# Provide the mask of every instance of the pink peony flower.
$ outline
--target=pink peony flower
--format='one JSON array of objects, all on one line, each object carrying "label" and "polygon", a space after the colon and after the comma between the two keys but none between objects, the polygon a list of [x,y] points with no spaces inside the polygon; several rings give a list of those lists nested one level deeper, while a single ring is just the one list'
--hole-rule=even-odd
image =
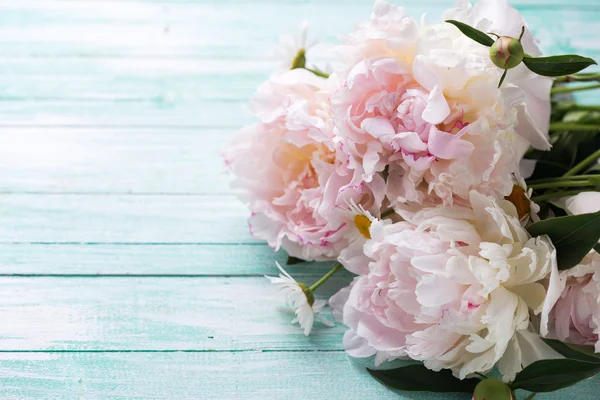
[{"label": "pink peony flower", "polygon": [[[600,352],[600,255],[592,249],[580,264],[568,270],[561,272],[561,293],[559,298],[547,319],[550,326],[549,335],[563,341],[583,345],[595,345],[595,352]],[[583,192],[576,195],[563,199],[565,206],[571,213],[576,215],[600,211],[600,192]]]},{"label": "pink peony flower", "polygon": [[600,353],[600,255],[592,250],[580,264],[568,270],[560,272],[564,288],[561,295],[549,316],[550,326],[549,336],[568,342],[581,345],[595,345],[595,352]]},{"label": "pink peony flower", "polygon": [[555,358],[560,356],[543,343],[530,324],[530,312],[537,314],[549,310],[555,299],[547,297],[547,285],[556,287],[558,273],[553,245],[544,237],[531,238],[521,226],[513,204],[503,200],[497,201],[471,190],[468,207],[458,206],[419,209],[415,211],[403,206],[398,211],[405,221],[387,225],[375,220],[369,230],[372,238],[364,244],[364,253],[370,260],[365,273],[356,278],[351,285],[332,297],[330,303],[335,312],[350,329],[344,335],[344,346],[349,354],[356,357],[376,356],[375,363],[406,357],[425,362],[425,366],[433,370],[450,369],[461,379],[476,372],[485,373],[497,364],[505,380],[511,380],[522,367],[540,358]]},{"label": "pink peony flower", "polygon": [[[340,58],[346,65],[336,73],[343,85],[330,96],[335,138],[339,151],[346,154],[348,168],[354,171],[353,182],[370,182],[375,175],[387,169],[387,197],[393,204],[405,201],[452,204],[456,199],[465,204],[472,189],[497,197],[509,195],[513,186],[511,174],[518,171],[519,160],[530,143],[540,148],[548,148],[547,133],[550,108],[549,93],[552,81],[529,73],[523,65],[510,71],[501,91],[496,88],[502,71],[490,61],[487,48],[465,37],[454,26],[447,24],[420,27],[399,8],[378,0],[375,5],[370,23],[361,26],[339,49]],[[504,2],[481,1],[473,8],[466,2],[447,12],[446,18],[455,18],[498,33],[518,35],[523,22],[519,14]],[[524,38],[525,50],[532,54],[539,53],[528,31]]]},{"label": "pink peony flower", "polygon": [[324,260],[337,258],[342,250],[356,237],[358,232],[350,204],[359,204],[378,214],[384,195],[385,184],[381,176],[376,177],[369,183],[350,184],[351,178],[337,160],[332,138],[328,96],[324,89],[331,82],[302,69],[279,72],[260,87],[251,105],[260,120],[256,125],[245,127],[233,140],[224,152],[226,165],[236,176],[233,186],[241,190],[241,199],[248,204],[252,214],[249,220],[251,233],[256,237],[266,241],[275,249],[283,248],[292,256],[307,260]]}]

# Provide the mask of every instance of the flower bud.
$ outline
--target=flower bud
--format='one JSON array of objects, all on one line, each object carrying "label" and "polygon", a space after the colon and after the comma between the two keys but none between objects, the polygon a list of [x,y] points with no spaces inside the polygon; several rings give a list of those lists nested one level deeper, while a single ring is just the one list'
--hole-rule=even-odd
[{"label": "flower bud", "polygon": [[514,394],[509,386],[501,380],[493,378],[489,378],[481,381],[476,387],[473,396],[472,400],[515,400]]},{"label": "flower bud", "polygon": [[504,36],[498,38],[490,48],[490,57],[493,63],[500,68],[505,69],[510,69],[515,67],[521,63],[524,57],[524,50],[519,40],[514,38]]}]

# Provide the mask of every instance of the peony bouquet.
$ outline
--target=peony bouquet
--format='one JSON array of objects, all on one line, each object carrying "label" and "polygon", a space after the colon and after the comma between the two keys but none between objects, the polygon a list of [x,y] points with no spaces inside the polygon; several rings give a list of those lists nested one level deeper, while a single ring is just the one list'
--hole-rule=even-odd
[{"label": "peony bouquet", "polygon": [[312,286],[297,281],[279,265],[280,277],[267,277],[281,289],[307,336],[316,320],[331,326],[332,322],[318,314],[327,306],[326,300],[314,298],[321,284],[343,267],[357,277],[328,300],[334,318],[348,327],[342,343],[352,357],[374,357],[375,366],[397,359],[413,361],[395,369],[369,369],[369,373],[388,387],[403,390],[470,393],[476,399],[513,399],[517,388],[531,392],[549,392],[566,387],[600,372],[600,253],[600,193],[600,107],[575,103],[570,92],[598,87],[600,74],[578,72],[596,62],[578,55],[543,56],[519,13],[503,0],[480,0],[475,6],[461,0],[436,24],[413,20],[402,8],[376,0],[370,20],[342,39],[330,73],[308,64],[305,25],[300,40],[283,39],[288,61],[260,87],[250,105],[259,122],[243,128],[224,151],[226,165],[236,178],[234,183],[251,212],[249,223],[251,235],[289,253],[289,261],[336,261],[335,267]]}]

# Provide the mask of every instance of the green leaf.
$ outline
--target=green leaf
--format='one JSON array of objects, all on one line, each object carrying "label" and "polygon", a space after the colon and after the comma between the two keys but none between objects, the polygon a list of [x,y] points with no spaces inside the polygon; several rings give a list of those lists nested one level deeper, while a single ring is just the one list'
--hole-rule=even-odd
[{"label": "green leaf", "polygon": [[518,373],[515,379],[511,385],[513,389],[522,389],[533,392],[550,392],[570,386],[584,379],[591,377],[600,372],[600,364],[571,359],[552,359],[548,360],[542,360],[534,362]]},{"label": "green leaf", "polygon": [[558,55],[560,56],[540,57],[525,57],[523,61],[528,68],[533,72],[539,75],[552,77],[573,74],[578,72],[592,65],[597,65],[596,61],[590,58],[574,55]]},{"label": "green leaf", "polygon": [[445,22],[455,25],[460,31],[468,37],[477,42],[485,46],[489,47],[493,45],[494,40],[485,33],[470,26],[461,22],[454,20],[446,20]]},{"label": "green leaf", "polygon": [[[534,173],[530,179],[541,179],[546,178],[557,177],[561,176],[569,170],[569,166],[566,166],[563,164],[553,160],[541,159],[537,159]],[[528,159],[533,159],[536,157],[527,156]],[[546,157],[549,155],[542,155],[542,157]],[[534,153],[533,156],[537,156],[537,153]]]},{"label": "green leaf", "polygon": [[[600,364],[600,358],[580,351],[572,345],[569,345],[560,341],[552,339],[543,339],[544,342],[557,352],[567,358],[585,362],[598,363]],[[592,349],[592,353],[593,355],[593,347]]]},{"label": "green leaf", "polygon": [[530,225],[527,229],[532,236],[548,235],[556,249],[558,266],[558,270],[566,270],[578,264],[585,256],[598,242],[600,238],[600,211],[595,213],[567,216],[543,220]]},{"label": "green leaf", "polygon": [[452,375],[451,370],[442,370],[437,372],[427,369],[423,364],[415,364],[394,369],[386,370],[372,370],[367,368],[368,372],[376,379],[383,384],[392,389],[408,391],[420,391],[450,393],[472,393],[477,385],[481,381],[478,379],[468,379],[460,380]]},{"label": "green leaf", "polygon": [[292,256],[288,256],[288,258],[286,264],[289,265],[293,265],[305,262],[306,261]]}]

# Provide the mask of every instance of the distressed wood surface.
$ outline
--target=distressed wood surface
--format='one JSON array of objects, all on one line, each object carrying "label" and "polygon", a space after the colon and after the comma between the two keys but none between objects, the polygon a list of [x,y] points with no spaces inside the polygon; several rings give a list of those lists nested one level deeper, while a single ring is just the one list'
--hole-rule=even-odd
[{"label": "distressed wood surface", "polygon": [[[277,291],[264,277],[118,277],[56,277],[0,277],[0,319],[3,325],[0,338],[0,351],[22,350],[95,350],[112,351],[117,350],[174,351],[185,350],[225,352],[230,351],[248,351],[343,350],[340,337],[344,330],[341,325],[331,328],[316,322],[313,334],[307,339],[297,325],[291,325],[293,313],[276,303]],[[317,297],[329,298],[336,289],[349,283],[351,279],[349,274],[331,279]],[[311,275],[303,277],[309,285],[313,283],[324,273],[318,269]]]},{"label": "distressed wood surface", "polygon": [[[254,121],[246,103],[256,87],[278,63],[273,50],[280,32],[294,32],[302,18],[311,21],[310,34],[323,42],[309,53],[309,61],[322,64],[329,60],[328,49],[357,22],[369,18],[372,0],[0,0],[0,335],[0,398],[5,399],[294,399],[453,399],[457,396],[391,393],[367,375],[362,362],[350,359],[341,349],[342,326],[315,325],[314,335],[306,339],[278,303],[274,290],[263,276],[278,274],[273,262],[285,262],[286,256],[253,239],[246,229],[247,212],[231,192],[219,156],[220,149],[241,125]],[[597,38],[600,4],[597,0],[513,0],[548,53],[575,53],[600,58],[600,45]],[[435,21],[452,0],[403,2],[413,16]],[[596,399],[600,383],[596,378],[572,391],[538,396],[542,399]],[[330,265],[313,263],[289,267],[293,275],[312,284]],[[347,272],[328,282],[320,296],[326,297],[352,278]],[[598,102],[597,93],[578,97],[585,102]]]},{"label": "distressed wood surface", "polygon": [[144,128],[68,127],[0,127],[0,170],[9,171],[0,182],[0,193],[43,193],[130,194],[134,193],[191,194],[229,194],[230,175],[226,174],[220,156],[224,141],[231,136],[233,130],[225,128],[191,129],[171,129],[149,126]]},{"label": "distressed wood surface", "polygon": [[106,194],[6,194],[0,195],[0,243],[141,243],[254,243],[258,242],[249,233],[245,219],[248,215],[246,208],[233,196],[208,195],[202,196],[152,194],[140,195]]},{"label": "distressed wood surface", "polygon": [[[400,396],[373,382],[372,378],[362,372],[368,363],[348,359],[342,352],[331,351],[251,352],[190,352],[180,353],[150,352],[134,353],[130,352],[100,353],[78,352],[34,353],[0,353],[0,375],[3,399],[18,400],[47,398],[126,399],[200,399],[214,400],[295,399],[396,400],[468,400],[470,396],[438,394],[411,393]],[[568,397],[579,399],[594,399],[598,397],[581,397],[582,393],[596,393],[600,388],[597,380],[580,383],[576,393],[569,389],[542,395],[544,400],[563,400]]]},{"label": "distressed wood surface", "polygon": [[[115,243],[111,244],[101,243],[50,243],[38,244],[21,243],[0,244],[0,254],[4,254],[3,262],[0,266],[0,275],[39,276],[81,275],[86,276],[92,275],[195,276],[262,276],[266,274],[274,275],[279,274],[274,262],[285,265],[287,254],[283,251],[275,252],[264,243],[235,243],[235,251],[232,251],[232,243],[199,243],[191,244],[169,243]],[[322,272],[330,268],[329,263],[304,263],[285,268],[296,277],[314,277],[315,268]]]}]

